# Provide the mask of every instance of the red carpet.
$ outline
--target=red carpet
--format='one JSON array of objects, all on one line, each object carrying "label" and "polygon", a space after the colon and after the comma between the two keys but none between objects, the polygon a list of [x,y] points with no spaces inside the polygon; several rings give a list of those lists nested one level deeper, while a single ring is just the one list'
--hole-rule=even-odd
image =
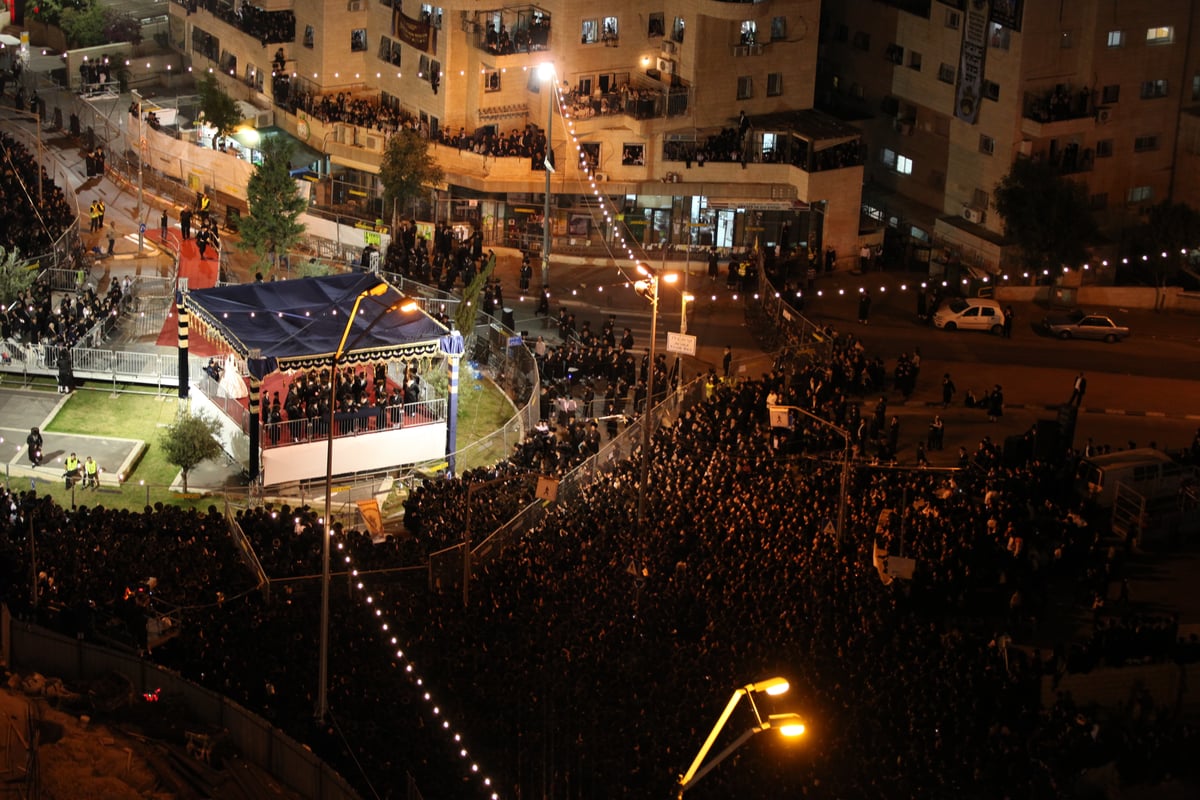
[{"label": "red carpet", "polygon": [[[194,238],[181,242],[181,233],[176,229],[169,229],[165,250],[179,251],[179,264],[177,276],[180,283],[185,282],[189,290],[211,288],[216,286],[219,273],[219,263],[216,249],[206,249],[207,258],[202,261]],[[168,316],[156,341],[157,346],[178,347],[177,319],[173,310]],[[193,332],[189,337],[189,352],[196,357],[209,357],[218,354],[218,350],[208,341]],[[147,239],[163,244],[159,229],[147,230]]]}]

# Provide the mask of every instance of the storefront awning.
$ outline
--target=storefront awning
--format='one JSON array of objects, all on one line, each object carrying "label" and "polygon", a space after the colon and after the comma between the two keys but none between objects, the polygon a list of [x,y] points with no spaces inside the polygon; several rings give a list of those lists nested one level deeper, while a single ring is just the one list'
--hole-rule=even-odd
[{"label": "storefront awning", "polygon": [[808,204],[799,200],[776,200],[768,198],[730,198],[708,197],[707,204],[709,208],[720,209],[739,209],[761,211],[802,211],[808,209]]}]

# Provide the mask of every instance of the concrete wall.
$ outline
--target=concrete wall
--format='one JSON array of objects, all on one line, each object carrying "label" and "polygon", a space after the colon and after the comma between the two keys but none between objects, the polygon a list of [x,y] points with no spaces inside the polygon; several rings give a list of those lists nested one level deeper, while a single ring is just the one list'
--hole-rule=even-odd
[{"label": "concrete wall", "polygon": [[[1082,307],[1114,307],[1150,310],[1177,310],[1189,313],[1200,313],[1200,296],[1186,292],[1177,287],[1168,287],[1161,289],[1154,287],[1127,287],[1083,286],[1076,289],[1076,304]],[[1049,300],[1052,287],[998,286],[995,293],[996,299],[1002,301],[1029,302],[1045,302]]]}]

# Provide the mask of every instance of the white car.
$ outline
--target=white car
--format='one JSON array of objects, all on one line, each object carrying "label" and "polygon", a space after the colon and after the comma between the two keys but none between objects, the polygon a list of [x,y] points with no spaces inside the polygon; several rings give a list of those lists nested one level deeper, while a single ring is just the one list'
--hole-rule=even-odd
[{"label": "white car", "polygon": [[1004,319],[1003,309],[998,302],[991,298],[958,298],[949,301],[940,306],[933,316],[933,322],[935,327],[949,331],[960,330],[972,330],[987,331],[999,336],[1003,333]]}]

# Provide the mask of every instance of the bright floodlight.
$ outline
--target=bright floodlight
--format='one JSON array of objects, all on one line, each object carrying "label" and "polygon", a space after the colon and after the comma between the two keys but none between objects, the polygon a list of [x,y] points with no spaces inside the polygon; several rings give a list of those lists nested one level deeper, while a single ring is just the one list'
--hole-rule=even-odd
[{"label": "bright floodlight", "polygon": [[777,696],[785,693],[789,690],[790,686],[788,682],[785,678],[777,676],[757,682],[746,687],[748,691],[755,692],[764,692],[770,695]]},{"label": "bright floodlight", "polygon": [[672,284],[678,281],[679,276],[678,273],[672,272],[667,272],[660,276],[662,281],[669,284]]},{"label": "bright floodlight", "polygon": [[792,713],[772,715],[769,718],[769,726],[774,729],[778,730],[780,734],[786,737],[795,737],[804,735],[806,731],[806,727],[799,715]]},{"label": "bright floodlight", "polygon": [[540,80],[544,83],[549,82],[554,76],[554,65],[550,62],[543,62],[537,66],[537,73]]},{"label": "bright floodlight", "polygon": [[638,273],[644,276],[649,276],[651,273],[645,264],[638,262],[636,266]]}]

